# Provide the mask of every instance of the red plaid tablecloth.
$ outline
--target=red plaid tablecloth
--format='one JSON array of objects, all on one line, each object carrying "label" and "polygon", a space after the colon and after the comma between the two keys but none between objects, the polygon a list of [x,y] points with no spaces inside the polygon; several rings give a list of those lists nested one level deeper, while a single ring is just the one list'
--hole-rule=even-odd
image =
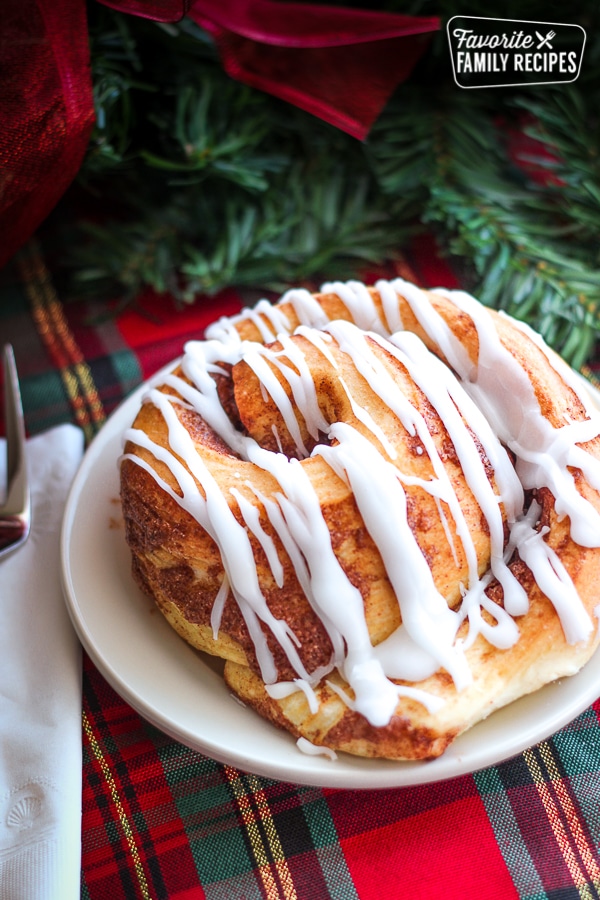
[{"label": "red plaid tablecloth", "polygon": [[[147,723],[114,692],[89,660],[84,657],[82,870],[81,890],[84,900],[202,900],[257,900],[261,898],[361,900],[454,900],[473,899],[565,900],[600,897],[600,701],[549,740],[498,766],[442,783],[383,791],[326,790],[273,781],[224,766],[176,742]],[[21,377],[28,433],[33,434],[65,420],[77,422],[90,440],[123,397],[159,367],[179,355],[185,338],[200,337],[206,324],[218,314],[235,312],[242,300],[233,292],[175,313],[165,298],[141,298],[144,314],[132,310],[116,318],[105,315],[106,307],[61,302],[39,246],[33,241],[0,277],[0,335],[13,343]],[[450,273],[421,247],[408,260],[418,282],[427,285],[449,283]]]}]

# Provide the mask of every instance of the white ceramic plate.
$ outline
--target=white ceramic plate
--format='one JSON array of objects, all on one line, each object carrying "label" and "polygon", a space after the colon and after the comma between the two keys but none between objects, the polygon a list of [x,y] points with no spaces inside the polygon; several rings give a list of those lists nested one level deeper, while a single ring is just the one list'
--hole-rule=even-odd
[{"label": "white ceramic plate", "polygon": [[420,784],[451,778],[498,763],[550,736],[586,709],[600,694],[600,650],[579,674],[551,684],[497,712],[456,740],[441,758],[431,762],[397,762],[359,759],[341,753],[336,760],[301,753],[292,737],[270,725],[231,696],[220,675],[220,663],[192,649],[176,635],[149,599],[138,590],[131,576],[129,551],[125,543],[119,500],[117,460],[121,452],[123,431],[132,423],[147,385],[140,388],[116,410],[89,447],[70,492],[62,530],[62,569],[66,602],[75,628],[86,651],[113,688],[146,719],[177,740],[214,759],[258,775],[300,784],[341,788],[385,788]]}]

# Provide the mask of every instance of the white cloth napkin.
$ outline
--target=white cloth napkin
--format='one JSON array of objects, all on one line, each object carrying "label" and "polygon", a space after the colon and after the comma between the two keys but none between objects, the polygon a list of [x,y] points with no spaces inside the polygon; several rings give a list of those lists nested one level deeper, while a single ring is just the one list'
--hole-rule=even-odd
[{"label": "white cloth napkin", "polygon": [[[83,453],[83,438],[80,429],[65,424],[27,441],[27,454],[32,490],[32,531],[26,545],[0,563],[0,900],[69,900],[80,897],[81,829],[81,651],[63,600],[60,577],[60,528],[67,493]],[[5,468],[5,451],[0,446],[0,465]]]}]

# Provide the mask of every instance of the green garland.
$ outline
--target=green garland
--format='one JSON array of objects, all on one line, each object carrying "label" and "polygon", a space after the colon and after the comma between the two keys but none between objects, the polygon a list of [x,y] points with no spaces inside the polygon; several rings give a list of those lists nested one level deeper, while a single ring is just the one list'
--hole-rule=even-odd
[{"label": "green garland", "polygon": [[[86,191],[86,207],[94,222],[77,220],[69,262],[79,293],[84,288],[131,303],[145,286],[170,293],[182,304],[232,286],[279,292],[291,284],[316,284],[322,278],[351,277],[366,266],[392,260],[421,228],[435,229],[441,248],[459,262],[464,283],[488,305],[505,310],[530,323],[577,368],[591,358],[600,329],[600,80],[584,76],[570,86],[464,91],[454,85],[443,30],[409,81],[398,89],[364,144],[287,104],[230,80],[223,72],[211,40],[187,19],[175,26],[160,26],[92,4],[89,9],[97,123],[76,191]],[[587,2],[571,3],[569,21],[585,25],[588,35],[584,69],[592,73],[600,58],[600,13],[592,20]],[[400,11],[428,15],[478,14],[475,3],[467,10],[448,0],[435,4],[424,0]],[[536,142],[536,159],[515,161],[511,130],[523,128]],[[527,18],[563,21],[551,4],[530,3]],[[503,2],[496,16],[523,18],[522,7]],[[494,16],[487,2],[479,15]]]}]

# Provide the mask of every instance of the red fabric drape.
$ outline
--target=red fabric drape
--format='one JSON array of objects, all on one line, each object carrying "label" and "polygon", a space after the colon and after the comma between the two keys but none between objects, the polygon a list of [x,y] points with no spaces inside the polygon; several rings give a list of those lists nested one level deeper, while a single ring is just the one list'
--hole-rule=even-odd
[{"label": "red fabric drape", "polygon": [[83,159],[94,119],[85,5],[79,0],[16,0],[4,0],[0,5],[0,266],[4,264],[47,216],[73,179]]},{"label": "red fabric drape", "polygon": [[[296,105],[362,140],[395,87],[408,76],[440,22],[436,17],[420,18],[309,4],[252,0],[99,0],[114,9],[160,21],[175,21],[187,14],[215,37],[226,72],[235,78]],[[44,221],[76,175],[85,154],[94,119],[85,1],[81,0],[2,0],[0,7],[0,268]]]}]

